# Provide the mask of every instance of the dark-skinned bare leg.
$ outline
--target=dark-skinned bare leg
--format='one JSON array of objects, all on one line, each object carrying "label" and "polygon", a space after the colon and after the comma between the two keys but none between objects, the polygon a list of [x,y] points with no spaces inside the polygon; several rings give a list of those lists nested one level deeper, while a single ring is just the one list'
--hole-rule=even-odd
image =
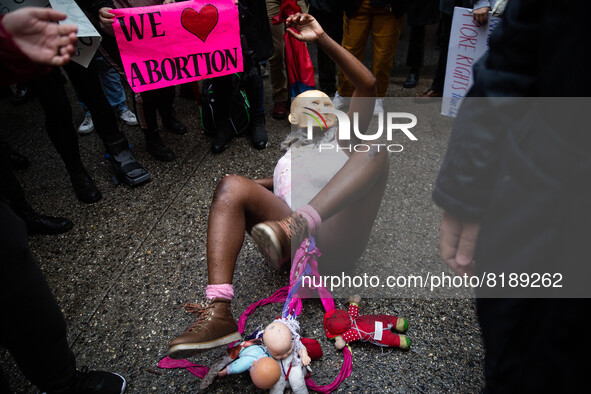
[{"label": "dark-skinned bare leg", "polygon": [[231,313],[230,302],[233,296],[232,281],[236,260],[244,241],[245,232],[250,230],[255,224],[267,220],[277,220],[289,214],[290,210],[286,203],[277,197],[269,190],[252,180],[236,175],[231,175],[222,179],[218,185],[214,194],[209,216],[207,234],[207,257],[209,285],[206,290],[206,295],[209,300],[208,305],[187,304],[186,309],[197,315],[197,321],[188,329],[169,344],[169,356],[173,358],[186,358],[206,350],[232,342],[241,338],[235,321]]}]

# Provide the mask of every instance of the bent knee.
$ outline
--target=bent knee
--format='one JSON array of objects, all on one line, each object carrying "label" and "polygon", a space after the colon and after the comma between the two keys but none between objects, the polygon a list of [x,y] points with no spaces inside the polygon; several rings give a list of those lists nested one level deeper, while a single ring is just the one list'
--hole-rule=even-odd
[{"label": "bent knee", "polygon": [[214,195],[213,200],[226,199],[230,196],[239,196],[244,189],[245,183],[248,179],[239,175],[234,174],[230,175],[227,175],[218,182]]}]

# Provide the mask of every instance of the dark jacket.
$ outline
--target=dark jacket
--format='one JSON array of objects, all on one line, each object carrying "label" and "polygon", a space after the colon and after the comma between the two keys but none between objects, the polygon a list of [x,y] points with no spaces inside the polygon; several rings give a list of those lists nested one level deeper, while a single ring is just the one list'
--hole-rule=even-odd
[{"label": "dark jacket", "polygon": [[[587,23],[574,23],[580,15],[588,15],[591,10],[591,2],[562,1],[559,8],[556,1],[511,0],[506,8],[502,21],[490,38],[490,50],[474,67],[474,84],[463,103],[454,124],[446,155],[432,197],[438,205],[454,215],[469,220],[480,220],[493,192],[497,192],[504,179],[499,179],[499,158],[514,154],[522,161],[521,167],[531,169],[531,173],[522,179],[538,176],[553,186],[585,170],[581,167],[588,163],[591,134],[583,117],[589,112],[579,107],[585,100],[516,100],[509,97],[569,97],[587,95],[591,88],[589,68],[591,64],[591,52],[588,44],[591,40],[591,30]],[[555,141],[550,151],[552,156],[540,155],[536,148],[535,141]],[[535,142],[525,150],[521,150],[520,143],[526,139]]]},{"label": "dark jacket", "polygon": [[240,22],[240,29],[241,33],[245,38],[249,50],[252,50],[255,60],[260,61],[268,59],[272,55],[274,50],[265,2],[261,0],[240,0],[239,4]]}]

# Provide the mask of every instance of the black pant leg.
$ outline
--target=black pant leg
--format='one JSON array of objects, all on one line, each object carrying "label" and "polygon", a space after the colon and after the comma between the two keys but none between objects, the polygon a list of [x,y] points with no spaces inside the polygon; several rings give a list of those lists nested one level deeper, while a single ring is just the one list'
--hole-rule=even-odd
[{"label": "black pant leg", "polygon": [[[480,220],[480,229],[475,256],[476,277],[496,275],[496,285],[494,293],[488,285],[477,289],[477,311],[485,346],[485,375],[487,392],[575,392],[588,385],[590,367],[591,338],[586,320],[591,308],[591,298],[574,298],[588,296],[591,254],[589,246],[589,224],[591,220],[591,156],[586,146],[577,146],[562,135],[568,135],[568,124],[552,129],[552,121],[562,124],[571,112],[568,103],[562,111],[559,104],[552,104],[555,118],[547,123],[536,119],[540,116],[537,112],[530,112],[531,121],[522,121],[499,141],[499,159],[495,169],[492,192],[485,211]],[[573,110],[579,117],[571,121],[573,125],[586,125],[586,114]],[[535,275],[550,275],[551,280],[545,284],[543,280],[534,281]],[[524,273],[528,282],[518,279]],[[501,283],[501,273],[506,279]]]},{"label": "black pant leg", "polygon": [[52,143],[56,149],[70,172],[75,172],[83,168],[80,156],[77,134],[72,122],[72,112],[69,100],[64,87],[64,83],[59,69],[55,69],[49,76],[32,80],[29,82],[29,86],[39,99],[45,113],[45,128]]},{"label": "black pant leg", "polygon": [[157,90],[156,105],[161,117],[165,117],[174,115],[174,102],[176,90],[176,86],[169,86]]},{"label": "black pant leg", "polygon": [[104,143],[110,143],[124,138],[124,134],[120,131],[117,118],[104,93],[98,72],[94,61],[91,61],[87,69],[78,64],[72,62],[65,66],[64,69],[79,95],[80,98],[88,108],[92,116],[95,129]]},{"label": "black pant leg", "polygon": [[0,202],[0,252],[2,256],[0,263],[0,300],[3,318],[3,322],[0,326],[0,343],[8,349],[27,378],[42,391],[49,391],[64,387],[75,374],[75,359],[67,343],[66,326],[62,313],[37,263],[30,252],[25,224],[4,203]]},{"label": "black pant leg", "polygon": [[140,126],[144,130],[151,130],[153,131],[158,129],[157,114],[158,105],[159,101],[160,89],[141,92],[138,98],[136,95],[136,109]]},{"label": "black pant leg", "polygon": [[14,174],[13,170],[11,167],[9,159],[10,147],[3,139],[0,139],[0,195],[9,202],[21,201],[25,200],[24,192],[20,183]]},{"label": "black pant leg", "polygon": [[426,30],[426,26],[413,26],[411,29],[409,41],[409,48],[408,48],[406,65],[410,67],[412,72],[418,72],[423,65],[424,53],[424,45]]},{"label": "black pant leg", "polygon": [[436,74],[435,74],[431,89],[432,89],[438,92],[442,92],[444,87],[446,68],[447,64],[448,49],[451,31],[451,27],[453,19],[453,15],[442,14],[440,24],[441,33],[440,52],[436,69]]}]

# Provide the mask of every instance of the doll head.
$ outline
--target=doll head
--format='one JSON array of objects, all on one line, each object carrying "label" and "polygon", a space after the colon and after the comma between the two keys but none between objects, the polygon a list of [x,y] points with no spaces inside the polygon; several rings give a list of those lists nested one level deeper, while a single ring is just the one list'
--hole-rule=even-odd
[{"label": "doll head", "polygon": [[321,91],[317,90],[308,90],[295,97],[291,105],[289,119],[290,123],[302,129],[306,128],[310,119],[312,119],[312,124],[319,127],[328,129],[336,125],[337,119],[335,114],[326,114],[322,112],[328,109],[334,109],[334,105],[328,95]]},{"label": "doll head", "polygon": [[266,327],[263,334],[263,340],[267,349],[274,359],[279,360],[285,358],[291,354],[293,347],[292,334],[289,328],[281,322],[275,321]]},{"label": "doll head", "polygon": [[351,320],[349,314],[343,310],[335,309],[326,313],[324,317],[323,322],[325,329],[326,334],[329,339],[336,337],[345,332],[351,327]]},{"label": "doll head", "polygon": [[252,380],[256,387],[263,390],[267,390],[274,386],[279,379],[281,375],[279,364],[271,357],[262,357],[255,361],[250,369],[250,375]]}]

